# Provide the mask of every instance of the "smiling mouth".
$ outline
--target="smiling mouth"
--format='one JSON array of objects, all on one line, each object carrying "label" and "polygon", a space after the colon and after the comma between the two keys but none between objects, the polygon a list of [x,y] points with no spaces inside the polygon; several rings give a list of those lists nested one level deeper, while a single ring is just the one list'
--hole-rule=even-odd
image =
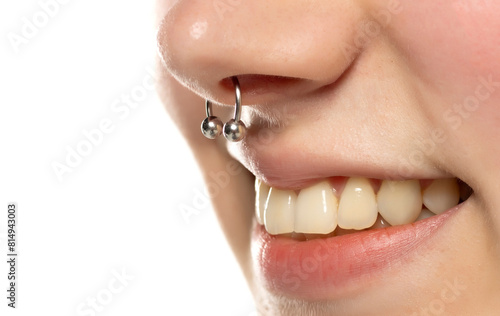
[{"label": "smiling mouth", "polygon": [[257,222],[264,227],[269,234],[290,237],[296,240],[306,240],[344,235],[361,230],[380,228],[408,224],[440,214],[466,200],[472,193],[472,189],[461,180],[453,178],[430,180],[407,180],[397,181],[372,179],[357,177],[337,177],[327,179],[300,190],[282,190],[270,187],[257,178],[255,184],[256,195],[255,206],[255,213]]},{"label": "smiling mouth", "polygon": [[[379,134],[372,132],[377,120],[365,113],[370,113],[362,102],[357,108],[344,106],[338,94],[328,94],[328,102],[323,102],[317,94],[311,93],[299,100],[286,96],[272,106],[264,102],[248,111],[249,132],[240,143],[227,145],[228,152],[255,176],[255,209],[250,203],[248,211],[254,210],[251,252],[252,266],[257,285],[276,298],[291,298],[309,302],[326,301],[345,301],[366,293],[392,288],[394,282],[400,282],[412,268],[433,273],[443,258],[438,256],[453,242],[452,233],[477,205],[476,196],[470,186],[458,178],[465,175],[454,174],[452,166],[436,167],[437,149],[417,163],[408,162],[406,153],[416,152],[420,147],[409,141],[407,134],[394,132],[407,127],[397,125],[384,133],[392,137],[380,142]],[[357,122],[335,118],[349,117],[353,113],[359,113],[358,117],[365,125],[358,129],[353,127]],[[311,140],[311,135],[320,135],[326,126],[334,126],[327,137],[317,142]],[[306,110],[303,104],[320,104]],[[336,89],[347,89],[342,85],[337,85]]]},{"label": "smiling mouth", "polygon": [[270,187],[257,179],[255,184],[256,194],[256,206],[252,253],[257,274],[268,291],[277,295],[304,300],[331,300],[346,298],[383,281],[388,268],[396,273],[397,269],[417,260],[419,254],[430,253],[448,242],[447,238],[432,238],[448,223],[452,222],[455,214],[469,212],[471,203],[467,203],[474,195],[473,190],[464,182],[455,178],[428,180],[403,180],[399,181],[381,180],[358,177],[332,177],[298,190],[283,190]]}]

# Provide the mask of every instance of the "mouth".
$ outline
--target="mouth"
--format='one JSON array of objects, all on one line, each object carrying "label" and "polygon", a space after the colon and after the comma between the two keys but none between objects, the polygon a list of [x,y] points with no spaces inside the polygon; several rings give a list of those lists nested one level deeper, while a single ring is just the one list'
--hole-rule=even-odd
[{"label": "mouth", "polygon": [[282,189],[269,186],[258,178],[255,183],[255,220],[252,253],[256,269],[269,291],[286,297],[314,300],[338,299],[352,294],[381,277],[386,269],[390,269],[409,260],[418,249],[424,247],[445,224],[466,205],[473,192],[467,184],[456,178],[393,181],[358,177],[333,177],[324,179],[301,189]]},{"label": "mouth", "polygon": [[[446,251],[451,243],[456,242],[451,236],[463,233],[463,224],[478,206],[473,179],[448,156],[451,146],[436,146],[443,142],[433,140],[434,125],[407,124],[403,117],[421,118],[406,106],[378,103],[377,111],[363,100],[355,99],[362,86],[348,84],[355,70],[338,80],[331,86],[303,96],[299,99],[283,97],[280,101],[270,105],[265,102],[247,109],[248,134],[239,144],[227,144],[228,153],[255,176],[255,208],[252,233],[251,254],[255,284],[276,299],[287,298],[310,302],[359,302],[359,294],[371,299],[383,292],[395,295],[395,281],[398,286],[407,281],[419,286],[419,275],[426,272],[437,273],[442,265],[451,260]],[[392,124],[381,127],[379,122],[387,122],[390,117]],[[254,209],[249,205],[247,215]],[[252,190],[248,182],[245,190]],[[417,275],[408,275],[413,270]],[[251,198],[250,192],[244,196]]]}]

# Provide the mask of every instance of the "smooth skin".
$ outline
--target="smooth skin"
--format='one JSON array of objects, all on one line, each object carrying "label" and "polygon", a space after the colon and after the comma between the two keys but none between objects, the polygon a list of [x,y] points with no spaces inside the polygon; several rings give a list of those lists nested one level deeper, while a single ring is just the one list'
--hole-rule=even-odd
[{"label": "smooth skin", "polygon": [[[208,172],[225,172],[236,161],[243,166],[230,176],[230,185],[213,190],[212,201],[221,225],[253,293],[258,311],[264,315],[493,315],[500,313],[500,248],[500,181],[500,2],[492,0],[390,0],[240,1],[158,0],[158,38],[161,79],[159,89],[164,104],[184,135],[203,171],[208,184],[216,185]],[[457,177],[469,184],[474,191],[467,204],[436,237],[431,252],[428,247],[403,264],[394,266],[383,278],[354,296],[326,301],[308,301],[272,293],[260,280],[251,260],[251,233],[254,222],[254,174],[271,183],[278,178],[272,172],[279,167],[277,154],[288,153],[290,164],[298,164],[306,158],[314,160],[326,176],[368,176],[381,179],[394,178],[428,179]],[[204,97],[223,105],[214,107],[214,113],[224,119],[231,117],[234,92],[228,78],[240,75],[245,120],[249,126],[249,134],[241,144],[229,145],[225,140],[209,141],[200,133],[200,123],[204,117]],[[299,172],[288,177],[299,185],[308,175]],[[265,162],[265,170],[254,163],[256,155]]]}]

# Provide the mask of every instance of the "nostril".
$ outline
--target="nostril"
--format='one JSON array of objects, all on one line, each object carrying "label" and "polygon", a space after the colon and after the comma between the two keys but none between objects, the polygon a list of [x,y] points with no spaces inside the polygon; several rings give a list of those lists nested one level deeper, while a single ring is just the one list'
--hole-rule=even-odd
[{"label": "nostril", "polygon": [[[289,77],[267,75],[255,74],[236,75],[239,81],[241,93],[248,96],[253,95],[276,94],[280,95],[299,94],[305,90],[309,90],[313,84],[311,80]],[[220,86],[229,92],[235,90],[230,76],[220,80]]]}]

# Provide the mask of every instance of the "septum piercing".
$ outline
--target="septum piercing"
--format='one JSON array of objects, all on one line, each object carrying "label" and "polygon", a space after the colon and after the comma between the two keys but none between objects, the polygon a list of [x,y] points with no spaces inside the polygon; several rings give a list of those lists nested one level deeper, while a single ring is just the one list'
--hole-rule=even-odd
[{"label": "septum piercing", "polygon": [[221,134],[223,128],[222,123],[222,122],[218,117],[214,116],[211,115],[212,103],[208,100],[205,101],[206,115],[207,117],[203,120],[201,126],[201,130],[204,136],[210,139],[214,139]]},{"label": "septum piercing", "polygon": [[223,127],[221,120],[217,117],[212,115],[212,105],[208,98],[205,102],[206,117],[201,124],[201,130],[204,136],[210,139],[214,139],[223,132],[226,139],[232,142],[238,142],[245,136],[246,130],[246,126],[241,120],[241,94],[239,82],[236,76],[231,77],[235,90],[235,107],[234,118],[225,123]]}]

